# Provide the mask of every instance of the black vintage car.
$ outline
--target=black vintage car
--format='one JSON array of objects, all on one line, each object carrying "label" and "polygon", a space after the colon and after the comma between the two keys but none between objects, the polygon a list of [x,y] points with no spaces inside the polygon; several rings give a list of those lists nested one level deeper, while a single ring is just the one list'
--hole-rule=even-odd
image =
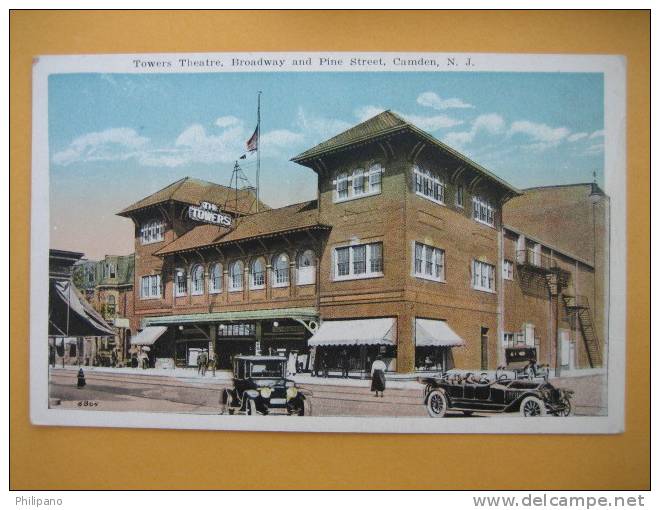
[{"label": "black vintage car", "polygon": [[425,386],[423,398],[428,414],[432,417],[444,417],[447,412],[458,411],[469,416],[475,412],[488,413],[519,412],[522,417],[530,417],[550,415],[557,416],[569,416],[572,410],[570,401],[573,391],[556,388],[543,378],[516,379],[503,371],[498,371],[491,381],[487,373],[475,374],[448,373],[435,377],[419,379]]},{"label": "black vintage car", "polygon": [[280,356],[235,356],[233,363],[233,388],[223,390],[222,403],[227,414],[243,413],[249,415],[264,415],[277,413],[300,416],[311,414],[311,407],[309,399],[310,393],[298,388],[294,382],[286,378],[287,359]]}]

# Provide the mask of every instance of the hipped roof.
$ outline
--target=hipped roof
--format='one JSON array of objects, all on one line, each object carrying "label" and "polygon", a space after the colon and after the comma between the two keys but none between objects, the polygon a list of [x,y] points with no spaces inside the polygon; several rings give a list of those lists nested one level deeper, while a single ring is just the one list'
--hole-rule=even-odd
[{"label": "hipped roof", "polygon": [[[226,207],[227,212],[234,212],[242,214],[248,214],[256,211],[256,197],[252,189],[248,188],[238,190],[238,197],[236,197],[236,190],[222,185],[190,177],[185,177],[146,197],[125,208],[117,214],[121,216],[128,216],[137,211],[163,203],[173,201],[197,206],[202,200]],[[259,210],[265,210],[269,208],[260,201]]]},{"label": "hipped roof", "polygon": [[326,230],[331,227],[318,222],[318,212],[316,200],[265,211],[238,218],[233,229],[207,224],[203,224],[195,227],[154,254],[163,256],[179,252],[191,251],[200,248],[244,241],[249,239],[271,237],[287,233],[306,230]]}]

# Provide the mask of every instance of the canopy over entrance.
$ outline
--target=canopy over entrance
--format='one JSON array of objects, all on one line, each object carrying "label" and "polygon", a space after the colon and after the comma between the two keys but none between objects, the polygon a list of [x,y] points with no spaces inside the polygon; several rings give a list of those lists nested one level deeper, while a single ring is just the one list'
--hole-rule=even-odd
[{"label": "canopy over entrance", "polygon": [[376,319],[340,320],[325,321],[314,335],[308,341],[308,346],[340,346],[363,345],[395,345],[396,341],[396,320],[393,318],[380,318]]},{"label": "canopy over entrance", "polygon": [[100,314],[92,308],[73,285],[68,280],[50,279],[49,294],[49,336],[75,337],[94,336],[114,336],[114,330],[106,322]]},{"label": "canopy over entrance", "polygon": [[417,347],[438,346],[460,346],[466,344],[449,326],[445,321],[417,318],[415,321],[415,343]]},{"label": "canopy over entrance", "polygon": [[152,326],[144,328],[138,335],[131,338],[131,345],[149,346],[154,344],[167,330],[167,326]]}]

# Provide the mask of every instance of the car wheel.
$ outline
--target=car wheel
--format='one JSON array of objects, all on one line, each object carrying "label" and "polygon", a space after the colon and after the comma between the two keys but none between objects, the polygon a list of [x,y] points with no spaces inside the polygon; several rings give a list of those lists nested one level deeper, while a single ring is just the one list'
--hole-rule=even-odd
[{"label": "car wheel", "polygon": [[564,407],[558,412],[557,412],[556,416],[565,417],[571,416],[573,410],[571,405],[570,400],[569,400],[565,398],[561,400],[561,405]]},{"label": "car wheel", "polygon": [[427,411],[430,416],[434,418],[440,418],[445,416],[448,406],[447,399],[443,391],[438,390],[433,390],[429,395],[427,399],[426,404]]},{"label": "car wheel", "polygon": [[248,399],[248,401],[246,404],[246,414],[249,415],[255,416],[259,413],[257,413],[256,403],[254,399]]},{"label": "car wheel", "polygon": [[473,411],[463,411],[463,414],[468,417],[473,415]]},{"label": "car wheel", "polygon": [[534,396],[529,396],[524,398],[520,406],[520,413],[522,417],[536,417],[545,416],[547,411],[543,401],[538,398]]}]

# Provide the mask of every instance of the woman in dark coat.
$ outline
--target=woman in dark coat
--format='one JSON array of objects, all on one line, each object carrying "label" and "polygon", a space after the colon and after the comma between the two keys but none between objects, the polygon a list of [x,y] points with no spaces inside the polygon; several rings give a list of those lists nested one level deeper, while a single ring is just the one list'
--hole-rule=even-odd
[{"label": "woman in dark coat", "polygon": [[375,396],[378,397],[379,391],[382,398],[385,387],[385,376],[386,366],[384,362],[379,355],[373,363],[371,367],[371,375],[372,379],[371,386],[371,391],[375,391]]}]

